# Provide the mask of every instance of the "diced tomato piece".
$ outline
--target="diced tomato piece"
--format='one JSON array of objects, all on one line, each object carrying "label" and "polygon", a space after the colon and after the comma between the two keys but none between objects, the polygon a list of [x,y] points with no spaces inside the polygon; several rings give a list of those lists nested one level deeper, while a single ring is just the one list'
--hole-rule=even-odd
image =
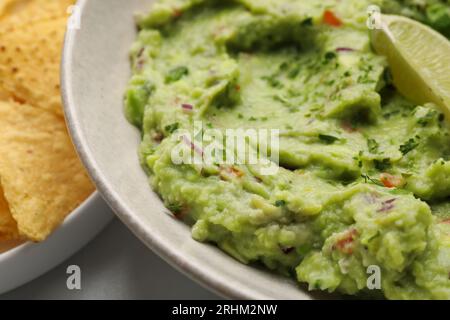
[{"label": "diced tomato piece", "polygon": [[220,172],[220,176],[222,180],[228,181],[235,177],[240,178],[244,176],[245,175],[243,171],[240,170],[240,169],[233,166],[232,167],[228,167],[222,166]]},{"label": "diced tomato piece", "polygon": [[343,23],[332,11],[328,10],[327,9],[324,13],[323,18],[323,22],[331,26],[335,27],[339,27],[343,25]]},{"label": "diced tomato piece", "polygon": [[244,172],[240,170],[241,169],[235,167],[231,167],[230,170],[234,175],[238,177],[242,177],[244,176]]},{"label": "diced tomato piece", "polygon": [[354,241],[358,235],[358,231],[355,229],[351,229],[339,240],[336,243],[333,247],[333,249],[337,249],[341,252],[345,254],[352,254],[354,249]]},{"label": "diced tomato piece", "polygon": [[401,177],[392,175],[387,173],[383,173],[380,177],[380,181],[382,182],[385,187],[390,188],[394,188],[402,186],[404,183],[404,179]]}]

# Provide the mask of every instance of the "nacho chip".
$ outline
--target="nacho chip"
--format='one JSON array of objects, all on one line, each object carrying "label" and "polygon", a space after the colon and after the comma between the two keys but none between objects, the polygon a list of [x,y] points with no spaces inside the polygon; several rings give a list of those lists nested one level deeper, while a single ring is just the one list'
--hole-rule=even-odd
[{"label": "nacho chip", "polygon": [[50,112],[25,104],[19,105],[14,102],[0,102],[0,177],[6,198],[13,216],[17,223],[20,234],[34,241],[42,241],[63,221],[66,216],[89,196],[94,190],[92,185],[74,150],[66,129],[65,123],[63,118]]},{"label": "nacho chip", "polygon": [[74,0],[1,0],[0,5],[0,24],[7,27],[16,26],[27,24],[30,24],[37,21],[49,20],[62,17],[66,15],[69,7],[74,4]]},{"label": "nacho chip", "polygon": [[0,5],[0,179],[3,186],[3,192],[0,187],[0,241],[17,238],[19,233],[34,241],[44,240],[62,221],[68,214],[91,194],[94,189],[76,155],[67,132],[62,114],[59,81],[59,68],[62,43],[66,25],[68,7],[73,4],[74,0],[1,0]]},{"label": "nacho chip", "polygon": [[4,241],[8,240],[17,239],[19,236],[16,223],[11,214],[8,203],[4,197],[3,191],[0,186],[0,241]]},{"label": "nacho chip", "polygon": [[59,68],[62,45],[65,29],[66,17],[53,20],[47,20],[19,26],[12,29],[6,29],[0,28],[0,97],[7,97],[21,103],[28,103],[34,106],[62,115],[60,91]]}]

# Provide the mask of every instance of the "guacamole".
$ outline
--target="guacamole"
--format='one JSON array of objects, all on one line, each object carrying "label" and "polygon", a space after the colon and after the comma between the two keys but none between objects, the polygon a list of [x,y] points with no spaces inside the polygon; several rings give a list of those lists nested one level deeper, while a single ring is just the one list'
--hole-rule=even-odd
[{"label": "guacamole", "polygon": [[[244,264],[261,263],[271,270],[294,277],[311,289],[354,295],[384,296],[390,299],[450,299],[450,127],[442,112],[433,104],[416,105],[400,95],[392,84],[392,78],[385,58],[372,52],[367,24],[367,8],[375,3],[383,10],[425,20],[428,12],[440,12],[439,29],[445,34],[450,28],[446,17],[449,7],[448,1],[424,1],[423,11],[410,1],[322,0],[168,0],[155,2],[149,13],[138,17],[139,34],[131,52],[133,73],[125,98],[127,119],[142,130],[142,142],[139,152],[142,165],[150,177],[150,183],[174,215],[192,225],[192,236],[199,241],[213,243]],[[263,175],[260,165],[251,163],[220,164],[174,163],[173,151],[180,143],[179,131],[192,131],[196,122],[202,122],[205,128],[223,131],[233,129],[278,129],[280,142],[267,155],[278,153],[277,174]],[[375,289],[367,286],[370,268],[379,270],[381,286]],[[193,153],[202,155],[204,150],[196,145],[202,138],[202,131],[187,143]],[[250,142],[250,149],[259,153],[263,145]]]}]

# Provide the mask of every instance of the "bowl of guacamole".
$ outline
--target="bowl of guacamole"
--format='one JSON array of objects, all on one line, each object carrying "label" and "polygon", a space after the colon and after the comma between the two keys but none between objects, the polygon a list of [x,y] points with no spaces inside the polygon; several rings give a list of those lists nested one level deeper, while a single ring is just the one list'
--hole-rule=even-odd
[{"label": "bowl of guacamole", "polygon": [[137,14],[120,20],[129,10],[113,0],[101,31],[114,33],[109,40],[84,41],[95,36],[87,33],[96,15],[102,16],[101,5],[82,1],[86,25],[66,38],[66,80],[66,108],[75,142],[98,187],[126,224],[149,246],[178,268],[228,297],[257,299],[262,298],[305,299],[338,295],[366,298],[408,299],[450,299],[450,127],[445,115],[432,103],[417,105],[400,94],[394,86],[386,58],[375,53],[371,46],[367,8],[375,6],[384,12],[407,16],[430,26],[448,37],[450,28],[449,1],[430,0],[416,6],[415,1],[379,0],[375,1],[231,0],[160,0],[130,5]]}]

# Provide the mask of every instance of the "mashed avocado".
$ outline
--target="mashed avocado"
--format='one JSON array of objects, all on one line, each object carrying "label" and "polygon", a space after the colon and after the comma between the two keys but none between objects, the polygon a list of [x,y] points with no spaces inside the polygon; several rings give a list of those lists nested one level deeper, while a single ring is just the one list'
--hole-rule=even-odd
[{"label": "mashed avocado", "polygon": [[[128,119],[143,131],[140,158],[154,188],[176,216],[193,225],[193,237],[200,241],[213,243],[243,263],[259,262],[271,269],[288,275],[294,274],[299,282],[308,284],[310,290],[337,291],[346,294],[380,294],[367,288],[367,267],[378,266],[381,271],[382,294],[391,299],[450,299],[450,129],[444,116],[434,104],[415,105],[400,95],[393,86],[386,60],[372,51],[366,22],[368,6],[375,3],[386,10],[424,20],[430,7],[442,9],[439,28],[444,33],[450,29],[445,21],[449,6],[448,1],[423,1],[423,7],[412,6],[413,1],[261,0],[167,0],[156,2],[149,14],[138,17],[139,35],[132,49],[133,74],[126,95],[126,112]],[[219,165],[175,164],[171,154],[179,142],[176,132],[192,129],[195,121],[201,121],[206,127],[220,130],[246,128],[279,129],[279,169],[276,175],[262,175],[260,166],[252,164]]]}]

